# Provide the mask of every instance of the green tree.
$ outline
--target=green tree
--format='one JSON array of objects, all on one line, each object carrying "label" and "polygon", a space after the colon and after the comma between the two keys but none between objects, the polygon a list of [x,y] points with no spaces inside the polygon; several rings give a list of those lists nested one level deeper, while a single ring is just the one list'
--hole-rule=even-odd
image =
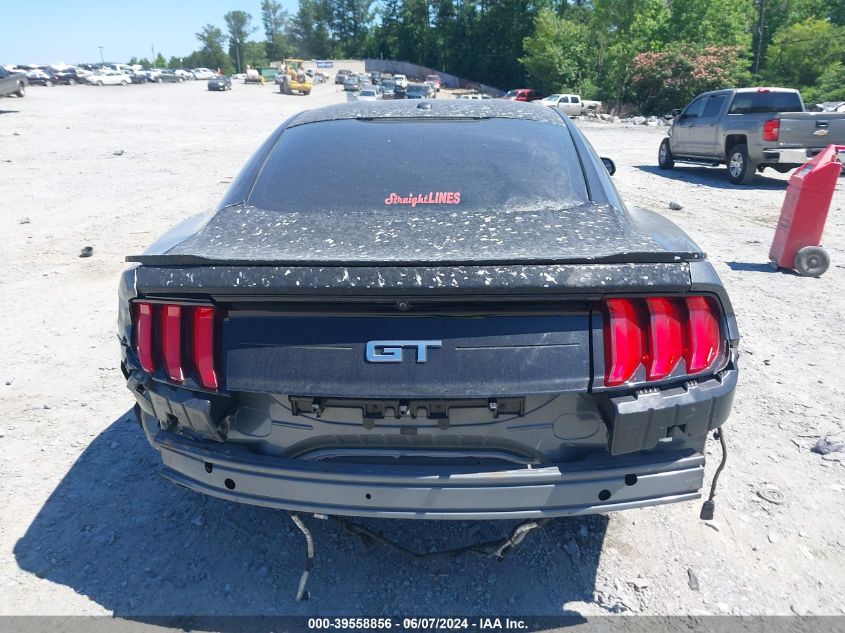
[{"label": "green tree", "polygon": [[167,62],[164,56],[159,52],[153,62],[155,68],[167,68]]},{"label": "green tree", "polygon": [[224,43],[226,38],[220,28],[210,24],[206,24],[196,35],[202,46],[192,63],[192,67],[207,67],[213,69],[220,68],[224,74],[232,74],[234,67],[231,59],[224,49]]},{"label": "green tree", "polygon": [[601,94],[604,99],[620,101],[630,96],[630,85],[633,59],[640,53],[650,51],[661,51],[665,45],[665,36],[670,16],[669,8],[663,0],[595,0],[595,19],[594,26],[601,34],[597,42],[598,57],[596,67],[602,89]]},{"label": "green tree", "polygon": [[534,33],[524,40],[524,56],[519,60],[524,66],[531,84],[546,93],[568,91],[582,92],[585,80],[592,80],[592,66],[593,50],[590,44],[589,27],[585,24],[559,17],[556,11],[547,8],[540,11],[535,21]]},{"label": "green tree", "polygon": [[257,29],[251,25],[252,16],[247,12],[239,10],[234,10],[226,13],[223,17],[228,32],[229,48],[229,55],[236,60],[238,72],[242,72],[244,67],[245,50],[247,38]]},{"label": "green tree", "polygon": [[337,42],[337,54],[346,57],[354,57],[359,56],[363,53],[369,32],[375,15],[372,9],[373,0],[333,0],[332,23],[332,30]]},{"label": "green tree", "polygon": [[826,19],[808,18],[802,22],[780,29],[775,35],[767,51],[765,75],[772,83],[779,83],[790,87],[801,88],[813,86],[827,68],[836,62],[841,62],[845,57],[845,27],[838,26]]},{"label": "green tree", "polygon": [[[401,14],[402,0],[384,0],[378,11],[380,18],[380,24],[374,28],[372,55],[381,58],[393,59],[398,58],[401,26]],[[445,0],[450,2],[453,0]]]},{"label": "green tree", "polygon": [[804,101],[810,104],[828,101],[845,101],[845,64],[838,62],[834,62],[827,67],[818,78],[816,85],[808,88],[803,91]]},{"label": "green tree", "polygon": [[248,66],[255,68],[265,67],[269,66],[269,61],[267,53],[267,49],[268,43],[263,41],[247,41],[243,47],[244,53],[243,63],[245,67]]},{"label": "green tree", "polygon": [[292,30],[293,42],[298,55],[305,58],[331,58],[333,54],[333,42],[330,28],[332,13],[331,0],[299,0],[299,8],[292,22]]},{"label": "green tree", "polygon": [[274,0],[263,0],[261,6],[262,22],[266,38],[266,53],[269,60],[277,61],[288,57],[291,53],[291,45],[287,31],[288,27],[289,15],[287,11],[283,9],[282,5]]},{"label": "green tree", "polygon": [[754,21],[755,11],[752,0],[672,0],[671,9],[663,37],[666,42],[684,42],[699,45],[740,46],[746,48],[751,45],[751,34],[748,26]]}]

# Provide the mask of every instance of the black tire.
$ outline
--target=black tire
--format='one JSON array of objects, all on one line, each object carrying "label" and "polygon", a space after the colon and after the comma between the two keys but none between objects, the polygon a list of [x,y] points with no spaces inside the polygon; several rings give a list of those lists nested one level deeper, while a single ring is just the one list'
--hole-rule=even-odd
[{"label": "black tire", "polygon": [[18,90],[14,93],[18,98],[22,98],[25,96],[26,92],[26,85],[22,82],[20,82],[19,85]]},{"label": "black tire", "polygon": [[102,87],[104,85],[102,81],[103,80],[98,80],[96,83],[97,86]]},{"label": "black tire", "polygon": [[120,82],[122,86],[124,86],[128,85],[129,82],[125,80],[123,80]]},{"label": "black tire", "polygon": [[754,179],[756,172],[756,167],[751,163],[749,158],[746,144],[737,144],[730,148],[727,155],[726,165],[730,182],[734,184],[750,184]]},{"label": "black tire", "polygon": [[44,85],[46,86],[44,87],[53,87],[53,85],[54,85],[52,81],[47,80]]},{"label": "black tire", "polygon": [[794,267],[800,276],[818,277],[826,272],[830,263],[830,259],[828,254],[823,248],[815,246],[807,246],[799,250],[795,257]]},{"label": "black tire", "polygon": [[68,85],[71,86],[75,85],[76,84],[76,80],[72,78],[68,79]]},{"label": "black tire", "polygon": [[658,165],[661,170],[671,170],[674,166],[674,157],[671,150],[669,138],[664,138],[661,142],[658,153]]}]

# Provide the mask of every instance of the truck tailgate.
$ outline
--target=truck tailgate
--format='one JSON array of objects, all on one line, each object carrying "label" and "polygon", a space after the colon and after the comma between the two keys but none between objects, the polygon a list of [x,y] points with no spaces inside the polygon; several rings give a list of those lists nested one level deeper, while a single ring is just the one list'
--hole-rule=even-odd
[{"label": "truck tailgate", "polygon": [[780,115],[780,127],[779,136],[776,146],[781,149],[806,148],[820,149],[831,144],[845,144],[845,113],[804,112],[784,113]]}]

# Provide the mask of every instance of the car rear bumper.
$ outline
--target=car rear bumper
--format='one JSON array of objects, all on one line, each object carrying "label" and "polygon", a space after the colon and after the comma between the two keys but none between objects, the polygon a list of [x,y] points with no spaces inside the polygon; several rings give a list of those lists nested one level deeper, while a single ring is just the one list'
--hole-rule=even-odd
[{"label": "car rear bumper", "polygon": [[175,483],[198,492],[242,503],[313,513],[359,516],[429,519],[513,519],[581,515],[698,499],[703,480],[704,457],[700,452],[658,452],[608,460],[603,457],[564,464],[491,470],[451,469],[424,467],[325,463],[255,454],[237,447],[189,439],[161,431],[150,438],[164,461],[164,476]]}]

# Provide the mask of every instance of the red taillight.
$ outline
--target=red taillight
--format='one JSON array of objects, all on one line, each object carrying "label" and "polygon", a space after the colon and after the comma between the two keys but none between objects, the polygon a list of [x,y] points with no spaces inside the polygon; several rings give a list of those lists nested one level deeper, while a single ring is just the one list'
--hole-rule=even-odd
[{"label": "red taillight", "polygon": [[664,298],[650,298],[646,300],[650,321],[648,335],[648,355],[646,369],[647,380],[660,380],[670,375],[673,371],[682,357],[684,350],[683,314],[676,300]]},{"label": "red taillight", "polygon": [[688,315],[688,342],[686,354],[687,373],[694,374],[708,369],[719,354],[721,343],[720,327],[718,318],[718,314],[712,301],[704,297],[691,297],[686,300]]},{"label": "red taillight", "polygon": [[200,381],[203,386],[210,389],[217,389],[218,383],[215,368],[214,341],[215,335],[215,310],[211,307],[199,307],[194,309],[193,320],[193,361]]},{"label": "red taillight", "polygon": [[607,315],[607,321],[604,332],[605,336],[605,348],[607,360],[605,385],[614,386],[622,384],[630,380],[642,362],[644,353],[644,334],[639,316],[633,301],[624,299],[611,299],[606,301]]},{"label": "red taillight", "polygon": [[763,125],[763,140],[768,141],[777,141],[779,138],[780,119],[769,119]]},{"label": "red taillight", "polygon": [[178,305],[165,305],[162,309],[161,344],[161,355],[164,360],[165,368],[170,379],[179,382],[183,381],[181,332],[182,326],[182,308]]},{"label": "red taillight", "polygon": [[191,375],[201,387],[216,390],[220,385],[216,371],[215,344],[218,324],[215,307],[203,306],[194,307],[177,304],[156,304],[141,301],[133,303],[133,319],[135,347],[142,369],[149,373],[155,373],[158,364],[162,365],[167,377],[172,381],[182,383]]},{"label": "red taillight", "polygon": [[640,368],[644,368],[646,381],[662,380],[674,374],[683,358],[685,365],[685,374],[696,374],[712,368],[719,359],[722,347],[720,320],[722,315],[715,299],[699,296],[689,297],[654,297],[643,299],[610,299],[605,302],[604,346],[605,350],[605,386],[612,387],[622,385],[635,379]]},{"label": "red taillight", "polygon": [[141,302],[135,303],[135,346],[141,366],[145,371],[151,373],[155,371],[155,360],[153,350],[153,308],[152,304]]}]

